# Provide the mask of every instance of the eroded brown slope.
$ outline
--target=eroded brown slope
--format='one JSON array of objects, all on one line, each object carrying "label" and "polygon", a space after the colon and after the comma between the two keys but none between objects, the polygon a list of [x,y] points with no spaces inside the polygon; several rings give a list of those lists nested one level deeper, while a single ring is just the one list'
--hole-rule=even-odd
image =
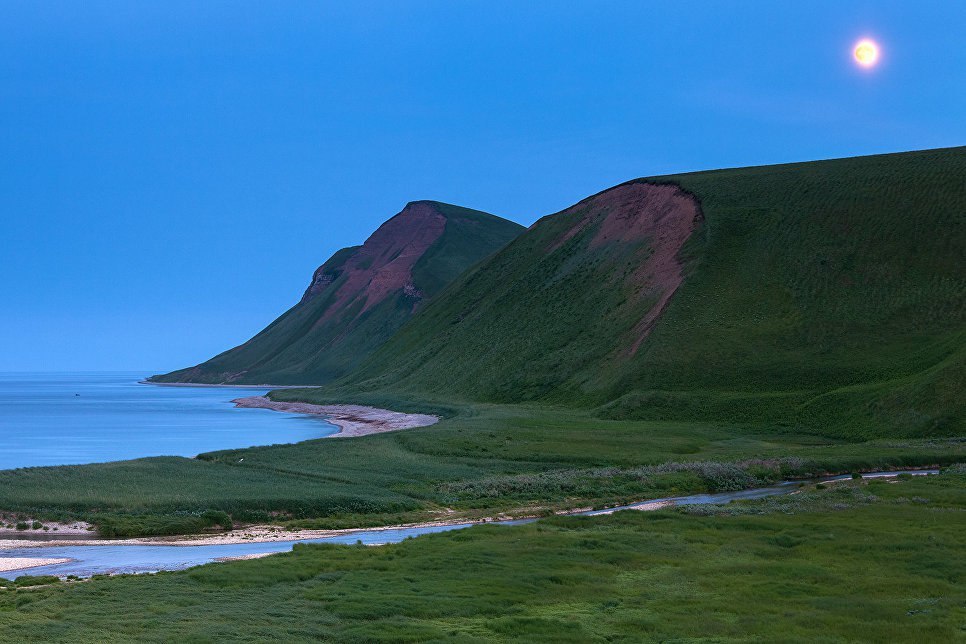
[{"label": "eroded brown slope", "polygon": [[580,233],[590,231],[588,250],[606,252],[610,246],[642,245],[637,266],[623,279],[638,300],[654,300],[635,326],[627,352],[633,355],[652,328],[683,280],[682,264],[679,258],[680,250],[703,218],[699,204],[695,198],[675,184],[631,183],[618,186],[587,199],[555,216],[577,219],[551,246],[551,251],[557,250]]},{"label": "eroded brown slope", "polygon": [[391,294],[404,291],[417,302],[420,296],[418,287],[413,283],[412,271],[415,264],[445,231],[446,219],[431,202],[412,202],[399,213],[384,223],[340,266],[331,267],[326,264],[318,268],[302,299],[303,303],[331,290],[333,299],[320,321],[325,321],[346,310],[356,301],[362,301],[360,315],[387,298]]}]

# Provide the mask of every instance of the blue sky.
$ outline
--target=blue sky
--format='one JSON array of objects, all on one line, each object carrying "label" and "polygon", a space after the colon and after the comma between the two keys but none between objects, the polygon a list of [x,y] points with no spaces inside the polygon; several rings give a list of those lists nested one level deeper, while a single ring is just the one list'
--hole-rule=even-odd
[{"label": "blue sky", "polygon": [[[358,243],[411,199],[437,199],[492,212],[525,224],[616,183],[648,175],[966,144],[966,2],[906,2],[512,2],[86,2],[0,2],[0,370],[166,370],[193,364],[247,339],[297,300],[315,268],[338,248]],[[883,49],[882,63],[872,71],[858,70],[850,60],[851,45],[862,36],[876,37]]]}]

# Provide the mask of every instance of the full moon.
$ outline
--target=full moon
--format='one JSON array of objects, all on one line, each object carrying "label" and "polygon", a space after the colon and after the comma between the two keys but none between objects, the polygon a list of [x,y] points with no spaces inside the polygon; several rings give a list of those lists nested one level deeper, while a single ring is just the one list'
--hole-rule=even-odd
[{"label": "full moon", "polygon": [[862,67],[871,68],[877,63],[879,56],[879,47],[872,39],[864,39],[855,44],[853,55],[856,62]]}]

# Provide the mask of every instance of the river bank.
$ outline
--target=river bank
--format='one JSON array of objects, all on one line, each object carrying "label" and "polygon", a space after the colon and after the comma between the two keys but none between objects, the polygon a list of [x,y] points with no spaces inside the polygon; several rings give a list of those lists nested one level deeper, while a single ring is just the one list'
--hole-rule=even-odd
[{"label": "river bank", "polygon": [[[0,559],[13,560],[48,558],[69,561],[32,568],[31,574],[43,575],[88,577],[99,574],[131,574],[183,569],[212,562],[257,558],[292,550],[297,544],[314,543],[377,545],[398,543],[412,537],[467,528],[483,521],[455,523],[441,521],[407,526],[389,526],[369,529],[293,532],[270,526],[254,526],[229,533],[199,537],[123,540],[93,540],[82,545],[75,541],[60,545],[41,543],[16,544],[0,541]],[[751,500],[782,495],[793,496],[800,492],[820,490],[825,486],[818,483],[851,482],[851,474],[810,480],[808,486],[801,481],[788,481],[772,486],[735,491],[646,500],[635,504],[596,510],[579,509],[557,514],[592,516],[624,510],[651,511],[674,506],[701,506],[726,504],[736,500]],[[863,478],[897,477],[902,474],[920,475],[935,474],[937,470],[867,473]],[[520,519],[500,518],[489,523],[502,526],[518,525],[535,522],[538,518]]]},{"label": "river bank", "polygon": [[[219,533],[114,539],[95,538],[85,539],[73,535],[68,539],[59,540],[48,532],[41,539],[19,538],[0,538],[0,549],[87,546],[165,546],[188,547],[306,541],[337,538],[363,533],[376,535],[380,532],[415,531],[458,527],[468,527],[473,525],[535,520],[546,514],[503,515],[472,519],[464,517],[450,519],[361,528],[331,529],[289,529],[274,525],[253,525]],[[791,480],[768,486],[735,491],[710,493],[644,500],[630,504],[598,509],[579,507],[553,512],[558,516],[585,515],[592,516],[605,515],[624,510],[654,511],[679,505],[727,503],[739,500],[794,493],[807,484],[829,484],[853,479],[851,475],[845,474],[806,480]],[[872,472],[861,474],[864,479],[897,477],[902,474],[919,475],[931,475],[940,473],[937,469],[907,470],[890,472]]]},{"label": "river bank", "polygon": [[[963,468],[938,476],[903,478],[894,483],[847,481],[753,503],[719,507],[697,506],[655,514],[624,512],[594,520],[551,519],[508,528],[497,526],[405,540],[383,549],[354,546],[365,536],[326,543],[349,543],[349,547],[261,544],[203,549],[167,548],[78,548],[52,556],[75,556],[77,563],[33,569],[26,575],[85,578],[85,582],[24,579],[0,593],[0,638],[62,641],[68,628],[72,641],[142,640],[171,641],[262,639],[319,641],[372,639],[521,641],[541,638],[562,641],[677,639],[744,640],[751,633],[766,641],[956,641],[961,628]],[[224,558],[255,555],[259,550],[283,553],[243,562],[192,567]],[[123,573],[184,570],[159,575],[123,576]],[[2,554],[29,558],[39,552]]]},{"label": "river bank", "polygon": [[329,436],[344,438],[368,435],[434,425],[439,421],[439,417],[425,414],[411,414],[357,405],[320,405],[307,403],[274,401],[265,396],[253,396],[231,400],[237,408],[260,408],[283,412],[324,416],[327,421],[340,428],[340,432]]},{"label": "river bank", "polygon": [[39,558],[17,557],[12,558],[4,557],[0,557],[0,572],[6,572],[28,570],[34,568],[52,565],[64,564],[72,560],[69,558]]}]

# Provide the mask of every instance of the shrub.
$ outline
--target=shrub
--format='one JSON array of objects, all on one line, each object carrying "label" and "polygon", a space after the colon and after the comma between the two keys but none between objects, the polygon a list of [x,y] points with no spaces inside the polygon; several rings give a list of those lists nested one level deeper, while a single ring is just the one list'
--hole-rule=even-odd
[{"label": "shrub", "polygon": [[226,512],[218,510],[209,510],[202,513],[201,518],[210,523],[211,526],[219,526],[226,530],[231,530],[233,527],[233,522],[231,516]]},{"label": "shrub", "polygon": [[96,518],[97,529],[100,536],[108,538],[121,538],[142,536],[188,534],[201,532],[212,527],[232,528],[232,519],[227,513],[217,510],[207,510],[199,513],[182,513],[171,515],[142,514],[138,515],[102,515]]},{"label": "shrub", "polygon": [[18,587],[27,587],[60,583],[59,577],[50,575],[40,576],[35,576],[26,575],[17,577],[14,581],[14,584]]},{"label": "shrub", "polygon": [[944,474],[948,474],[961,475],[966,474],[966,463],[955,463],[943,469],[942,472]]}]

